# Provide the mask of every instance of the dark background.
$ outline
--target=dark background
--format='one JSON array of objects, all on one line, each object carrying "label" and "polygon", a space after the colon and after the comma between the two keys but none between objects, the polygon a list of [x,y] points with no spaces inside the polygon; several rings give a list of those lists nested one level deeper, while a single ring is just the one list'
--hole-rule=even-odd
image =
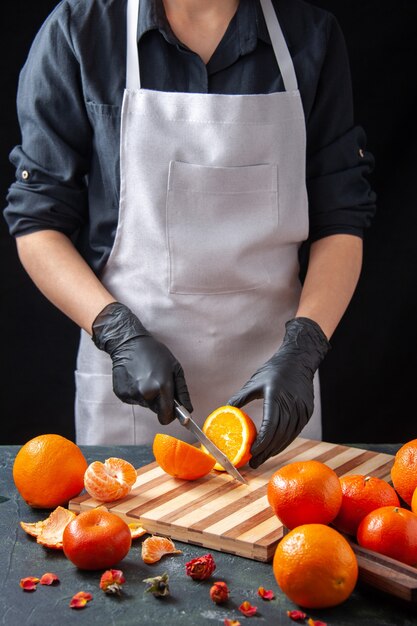
[{"label": "dark background", "polygon": [[[378,195],[378,212],[371,229],[366,233],[364,265],[357,291],[349,308],[332,339],[332,349],[321,367],[324,439],[338,442],[401,442],[417,437],[417,413],[415,395],[417,388],[417,193],[417,97],[417,0],[314,0],[315,4],[335,13],[344,32],[351,62],[356,122],[366,129],[369,149],[375,155],[377,167],[370,181]],[[19,264],[14,243],[2,218],[0,224],[0,317],[0,399],[1,429],[0,444],[19,444],[40,433],[53,432],[73,438],[73,373],[79,330],[38,292]],[[7,158],[12,147],[20,141],[15,109],[17,79],[32,40],[42,22],[58,2],[54,0],[2,0],[0,9],[2,98],[1,105],[0,195],[3,199],[15,174]]]}]

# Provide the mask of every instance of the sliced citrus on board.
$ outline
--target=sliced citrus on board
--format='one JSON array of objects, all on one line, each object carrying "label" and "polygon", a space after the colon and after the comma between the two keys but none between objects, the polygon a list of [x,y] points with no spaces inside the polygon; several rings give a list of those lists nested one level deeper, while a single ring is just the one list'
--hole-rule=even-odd
[{"label": "sliced citrus on board", "polygon": [[111,457],[103,463],[96,461],[90,464],[84,474],[84,485],[87,492],[91,497],[102,502],[108,502],[120,499],[126,496],[131,490],[133,485],[136,481],[137,475],[134,466],[127,461],[116,457]]},{"label": "sliced citrus on board", "polygon": [[159,433],[155,435],[153,446],[153,451],[156,461],[165,472],[174,477],[189,480],[194,480],[202,477],[210,472],[213,468],[215,464],[215,459],[198,448],[181,440],[169,435]]},{"label": "sliced citrus on board", "polygon": [[[236,407],[227,405],[218,408],[209,415],[205,421],[202,430],[217,447],[227,456],[234,466],[238,468],[244,465],[250,460],[251,456],[250,449],[257,435],[256,426],[250,417],[243,411]],[[224,471],[224,468],[217,462],[214,467],[215,470]],[[207,452],[203,445],[202,450]]]},{"label": "sliced citrus on board", "polygon": [[30,535],[36,537],[38,543],[46,547],[56,549],[63,549],[63,532],[68,523],[77,517],[75,513],[60,506],[58,506],[49,516],[49,517],[44,520],[33,523],[20,522],[20,525],[25,532]]}]

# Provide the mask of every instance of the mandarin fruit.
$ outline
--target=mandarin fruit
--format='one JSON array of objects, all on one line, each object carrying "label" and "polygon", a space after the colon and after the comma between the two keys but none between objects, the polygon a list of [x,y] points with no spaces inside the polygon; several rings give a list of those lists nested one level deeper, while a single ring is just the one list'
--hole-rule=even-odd
[{"label": "mandarin fruit", "polygon": [[128,495],[137,479],[136,471],[132,464],[125,460],[115,457],[111,457],[103,463],[96,461],[90,464],[87,469],[84,476],[84,485],[87,492],[91,497],[102,502],[108,502],[120,499]]},{"label": "mandarin fruit", "polygon": [[338,476],[330,467],[318,461],[312,460],[288,463],[276,471],[269,480],[267,491],[268,501],[277,516],[286,527],[291,529],[303,524],[312,523],[328,524],[335,518],[339,511],[342,501],[342,490]]},{"label": "mandarin fruit", "polygon": [[360,475],[347,475],[340,478],[340,482],[343,494],[341,507],[338,514],[331,524],[341,531],[356,536],[357,528],[364,517],[373,510],[385,506],[400,506],[399,499],[394,489],[389,483],[382,479],[376,477]]},{"label": "mandarin fruit", "polygon": [[[207,436],[229,459],[236,468],[242,467],[250,460],[251,456],[250,449],[256,437],[257,433],[255,425],[251,418],[243,411],[236,407],[227,405],[218,408],[208,416],[203,425],[202,430]],[[219,463],[215,463],[214,469],[220,471],[224,471],[224,469]],[[203,445],[202,449],[207,452]]]},{"label": "mandarin fruit", "polygon": [[72,498],[78,495],[84,487],[84,473],[87,467],[87,462],[79,447],[71,441],[57,434],[44,434],[31,439],[21,447],[15,459],[13,467],[13,477],[17,490],[30,507],[51,509],[68,502]]},{"label": "mandarin fruit", "polygon": [[155,435],[153,443],[153,451],[156,461],[165,472],[174,477],[189,480],[195,480],[207,474],[213,469],[215,462],[213,457],[192,445],[169,435],[159,433]]},{"label": "mandarin fruit", "polygon": [[371,512],[363,519],[358,528],[357,535],[357,540],[360,545],[364,547],[402,562],[409,565],[417,565],[417,515],[407,509],[395,506],[386,506],[377,509]]},{"label": "mandarin fruit", "polygon": [[320,524],[306,524],[297,527],[284,536],[276,548],[273,561],[273,571],[278,585],[291,601],[305,608],[323,608],[330,607],[340,604],[348,598],[354,589],[358,575],[358,566],[356,557],[351,547],[345,538],[336,530],[326,525]]},{"label": "mandarin fruit", "polygon": [[391,470],[391,478],[395,489],[402,499],[410,506],[414,490],[417,486],[417,438],[404,444],[396,453],[393,466]]},{"label": "mandarin fruit", "polygon": [[63,550],[66,557],[80,569],[91,570],[111,568],[124,558],[130,550],[132,538],[128,524],[115,514],[107,511],[103,506],[81,513],[65,527],[63,534]]}]

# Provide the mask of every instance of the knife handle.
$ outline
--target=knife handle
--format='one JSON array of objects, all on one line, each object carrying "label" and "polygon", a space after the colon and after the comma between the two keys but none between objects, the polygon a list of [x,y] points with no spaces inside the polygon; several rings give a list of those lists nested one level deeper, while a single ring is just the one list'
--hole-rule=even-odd
[{"label": "knife handle", "polygon": [[187,426],[188,422],[189,422],[190,416],[187,410],[175,399],[174,398],[174,403],[176,416],[180,422],[182,426]]}]

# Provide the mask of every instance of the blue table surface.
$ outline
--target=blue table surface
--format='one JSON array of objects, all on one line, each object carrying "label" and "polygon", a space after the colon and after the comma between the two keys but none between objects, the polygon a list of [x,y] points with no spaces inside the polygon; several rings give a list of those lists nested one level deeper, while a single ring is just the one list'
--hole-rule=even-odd
[{"label": "blue table surface", "polygon": [[[271,625],[289,626],[295,624],[287,615],[287,611],[298,608],[279,590],[273,575],[271,563],[263,563],[211,550],[217,566],[212,578],[206,581],[195,582],[185,574],[185,562],[209,552],[207,548],[176,542],[183,554],[167,556],[154,565],[145,565],[141,558],[141,539],[135,540],[127,557],[116,566],[124,572],[126,580],[121,597],[106,595],[99,588],[100,572],[80,571],[59,551],[47,549],[39,545],[20,528],[19,521],[33,522],[47,518],[49,511],[31,509],[21,498],[14,485],[12,475],[13,461],[20,446],[0,446],[1,479],[0,488],[0,624],[7,626],[85,624],[117,625],[126,626],[156,624],[194,626],[224,624],[225,617],[250,626]],[[417,612],[391,597],[359,583],[346,603],[330,609],[306,610],[308,617],[325,622],[330,626],[374,625],[417,626]],[[154,460],[150,448],[145,446],[81,446],[88,462],[114,456],[126,459],[136,467],[140,467]],[[158,598],[146,593],[143,579],[168,572],[171,595],[165,598]],[[44,572],[55,572],[60,580],[60,584],[52,587],[38,585],[36,592],[24,592],[19,585],[20,578],[31,576],[40,577]],[[225,605],[214,605],[209,596],[210,585],[217,580],[226,581],[231,591],[230,599]],[[76,611],[69,608],[69,601],[74,594],[80,590],[92,593],[93,599],[84,609]],[[245,618],[237,608],[244,599],[259,607],[255,617]],[[393,454],[401,445],[355,445]],[[269,602],[262,600],[256,592],[259,586],[274,590],[275,599]]]}]

